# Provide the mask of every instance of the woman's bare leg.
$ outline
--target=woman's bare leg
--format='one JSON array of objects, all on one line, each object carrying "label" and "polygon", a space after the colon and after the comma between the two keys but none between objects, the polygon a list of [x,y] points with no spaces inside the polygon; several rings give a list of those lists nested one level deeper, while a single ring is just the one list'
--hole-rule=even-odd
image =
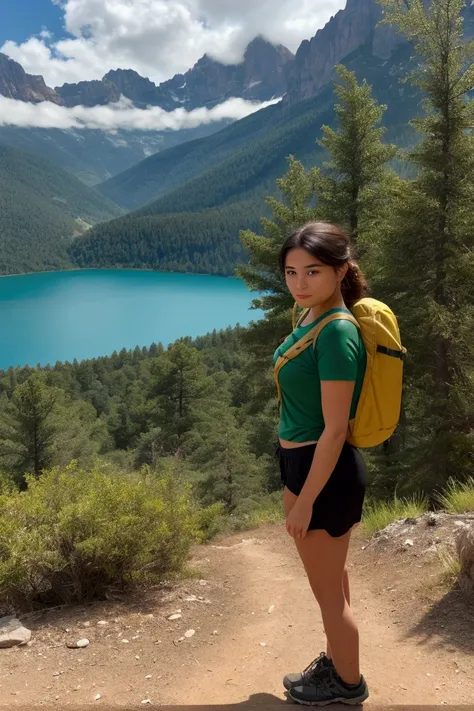
[{"label": "woman's bare leg", "polygon": [[[349,684],[358,684],[360,679],[359,656],[359,635],[357,625],[345,593],[344,582],[346,563],[351,531],[341,537],[333,538],[325,530],[310,530],[303,539],[294,539],[297,549],[304,566],[312,589],[321,610],[323,622],[335,668],[342,680]],[[285,511],[287,516],[298,497],[285,487],[284,494]]]}]

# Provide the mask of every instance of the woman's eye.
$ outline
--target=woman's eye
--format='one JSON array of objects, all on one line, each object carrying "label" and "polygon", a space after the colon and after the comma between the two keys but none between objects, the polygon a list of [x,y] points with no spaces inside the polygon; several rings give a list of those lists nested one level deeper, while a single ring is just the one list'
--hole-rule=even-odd
[{"label": "woman's eye", "polygon": [[307,273],[310,275],[315,275],[320,273],[320,272],[316,270],[312,270]]}]

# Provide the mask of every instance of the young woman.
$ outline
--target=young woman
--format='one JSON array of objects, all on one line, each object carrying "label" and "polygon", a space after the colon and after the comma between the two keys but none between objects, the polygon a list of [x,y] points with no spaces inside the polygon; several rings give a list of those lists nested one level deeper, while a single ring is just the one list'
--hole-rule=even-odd
[{"label": "young woman", "polygon": [[[286,675],[283,682],[293,700],[306,705],[325,705],[332,702],[359,704],[368,697],[368,688],[359,668],[359,642],[358,629],[351,609],[348,573],[346,562],[352,528],[360,523],[367,482],[366,469],[360,452],[346,442],[349,418],[354,417],[366,370],[366,352],[358,327],[348,320],[334,320],[324,326],[316,342],[282,367],[277,376],[282,396],[279,427],[279,453],[287,531],[293,537],[313,592],[320,607],[327,640],[327,649],[301,673]],[[300,306],[311,310],[275,353],[274,361],[313,327],[332,313],[347,312],[355,302],[367,293],[367,284],[358,266],[352,258],[350,241],[346,233],[337,226],[320,222],[306,224],[287,239],[281,250],[279,262],[291,295]]]}]

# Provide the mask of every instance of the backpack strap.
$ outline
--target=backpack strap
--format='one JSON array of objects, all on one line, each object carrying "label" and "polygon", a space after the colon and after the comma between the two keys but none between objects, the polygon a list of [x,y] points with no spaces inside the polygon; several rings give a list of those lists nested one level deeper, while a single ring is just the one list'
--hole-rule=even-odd
[{"label": "backpack strap", "polygon": [[[278,402],[279,406],[281,402],[281,389],[279,383],[279,372],[288,362],[312,345],[315,347],[318,337],[327,324],[333,321],[340,320],[346,320],[352,322],[356,327],[360,329],[359,323],[352,314],[342,313],[334,313],[329,315],[311,329],[300,339],[295,343],[283,354],[278,357],[274,367],[274,377],[277,390]],[[309,310],[306,310],[305,314],[306,316]],[[298,322],[304,320],[299,318]]]}]

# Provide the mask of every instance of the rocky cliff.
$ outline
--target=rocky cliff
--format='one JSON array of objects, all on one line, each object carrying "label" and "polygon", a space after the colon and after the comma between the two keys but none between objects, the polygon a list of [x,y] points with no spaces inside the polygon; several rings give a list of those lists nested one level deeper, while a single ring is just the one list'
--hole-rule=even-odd
[{"label": "rocky cliff", "polygon": [[25,72],[21,65],[0,52],[0,94],[8,98],[30,102],[50,101],[57,104],[62,104],[61,99],[56,92],[45,84],[43,77],[39,76],[30,75]]},{"label": "rocky cliff", "polygon": [[399,45],[407,40],[396,34],[393,28],[386,26],[376,27],[382,16],[382,10],[376,0],[347,0],[346,8],[340,11],[310,40],[303,41],[299,48],[289,73],[289,89],[286,101],[293,103],[314,96],[320,88],[332,80],[334,65],[362,46],[370,43],[373,54],[387,60]]}]

